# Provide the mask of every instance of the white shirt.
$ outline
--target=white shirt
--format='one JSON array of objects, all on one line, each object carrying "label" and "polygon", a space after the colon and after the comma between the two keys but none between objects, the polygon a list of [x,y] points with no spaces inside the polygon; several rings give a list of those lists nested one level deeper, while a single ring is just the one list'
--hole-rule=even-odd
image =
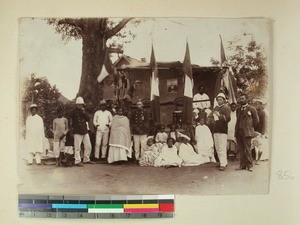
[{"label": "white shirt", "polygon": [[[194,102],[193,104],[193,108],[199,108],[201,109],[206,108],[210,108],[211,106],[210,99],[209,101],[209,96],[207,94],[203,93],[202,95],[199,93],[198,92],[195,96],[194,94],[193,101],[200,101],[202,102]],[[204,100],[205,100],[207,101],[202,101]]]},{"label": "white shirt", "polygon": [[[96,127],[97,127],[97,131],[105,132],[109,132],[109,128],[111,125],[112,118],[112,114],[107,110],[103,111],[102,110],[98,110],[97,112],[96,110],[94,117],[93,122]],[[106,126],[108,123],[109,127]]]}]

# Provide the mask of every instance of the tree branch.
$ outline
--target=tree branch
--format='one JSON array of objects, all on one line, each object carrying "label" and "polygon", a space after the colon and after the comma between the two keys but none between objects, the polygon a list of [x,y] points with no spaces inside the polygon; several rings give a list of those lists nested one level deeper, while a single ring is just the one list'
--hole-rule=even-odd
[{"label": "tree branch", "polygon": [[134,18],[124,18],[120,23],[113,28],[107,31],[105,34],[106,39],[108,39],[118,33],[129,21],[133,19]]},{"label": "tree branch", "polygon": [[81,28],[82,30],[83,22],[82,24],[82,19],[77,19],[63,18],[65,19],[61,19],[58,21],[58,25],[64,24],[69,25],[70,25]]}]

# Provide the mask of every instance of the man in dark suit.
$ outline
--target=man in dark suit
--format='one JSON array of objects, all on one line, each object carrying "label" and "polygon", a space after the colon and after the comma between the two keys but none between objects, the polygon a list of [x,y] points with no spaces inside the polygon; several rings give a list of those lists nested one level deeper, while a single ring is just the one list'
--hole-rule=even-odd
[{"label": "man in dark suit", "polygon": [[252,172],[253,163],[253,159],[251,153],[251,141],[252,139],[255,135],[254,127],[259,123],[259,119],[257,111],[255,107],[248,105],[247,100],[248,102],[248,97],[245,93],[240,96],[239,102],[240,100],[240,106],[237,110],[237,119],[235,131],[235,136],[237,139],[237,145],[240,152],[240,167],[236,170],[242,170],[247,169],[247,170]]}]

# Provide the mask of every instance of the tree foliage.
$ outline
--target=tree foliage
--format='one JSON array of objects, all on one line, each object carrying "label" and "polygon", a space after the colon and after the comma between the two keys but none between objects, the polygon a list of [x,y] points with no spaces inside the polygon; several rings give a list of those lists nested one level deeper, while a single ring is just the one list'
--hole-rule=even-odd
[{"label": "tree foliage", "polygon": [[53,121],[57,115],[57,109],[60,108],[65,109],[67,112],[70,108],[69,104],[65,104],[59,100],[60,94],[58,88],[54,85],[52,86],[45,77],[38,77],[34,74],[31,74],[30,78],[27,78],[25,82],[22,99],[23,105],[23,116],[24,122],[27,115],[29,104],[33,103],[37,104],[38,108],[38,113],[43,119],[47,137],[51,137],[51,132],[49,132],[51,129]]},{"label": "tree foliage", "polygon": [[[268,83],[267,71],[266,66],[267,59],[265,55],[264,48],[249,34],[245,34],[245,36],[250,36],[249,42],[245,44],[243,43],[241,38],[236,38],[232,41],[229,41],[226,53],[230,53],[227,56],[226,66],[231,66],[237,81],[238,90],[238,94],[242,92],[246,93],[252,98],[259,98],[264,96],[265,94]],[[212,57],[210,62],[215,66],[220,66],[220,62]]]}]

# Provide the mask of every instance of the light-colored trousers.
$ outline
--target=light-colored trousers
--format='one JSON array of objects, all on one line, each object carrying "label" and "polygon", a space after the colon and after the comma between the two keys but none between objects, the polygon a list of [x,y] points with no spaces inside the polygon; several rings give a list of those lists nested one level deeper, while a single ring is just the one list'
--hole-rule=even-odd
[{"label": "light-colored trousers", "polygon": [[134,142],[134,146],[135,156],[136,160],[139,160],[141,155],[143,154],[142,150],[141,145],[146,143],[147,135],[133,135]]},{"label": "light-colored trousers", "polygon": [[101,141],[102,143],[101,154],[101,158],[105,158],[107,153],[107,148],[109,137],[109,132],[105,132],[97,131],[96,134],[95,151],[95,155],[94,153],[95,158],[99,159],[100,151]]},{"label": "light-colored trousers", "polygon": [[77,164],[81,162],[80,152],[81,150],[81,145],[83,141],[84,147],[84,151],[83,162],[87,162],[90,161],[91,148],[91,144],[88,132],[87,134],[82,135],[78,134],[74,134],[74,138],[75,156],[75,164]]},{"label": "light-colored trousers", "polygon": [[28,163],[31,164],[33,163],[33,160],[35,156],[36,163],[39,164],[41,163],[41,153],[39,152],[35,152],[37,153],[29,153],[28,158]]},{"label": "light-colored trousers", "polygon": [[55,158],[59,158],[60,154],[60,152],[63,152],[65,148],[65,142],[62,140],[58,141],[53,142],[53,149]]},{"label": "light-colored trousers", "polygon": [[214,136],[214,142],[218,157],[220,162],[220,166],[224,166],[223,167],[227,166],[228,162],[227,161],[227,134],[221,133],[215,133]]}]

